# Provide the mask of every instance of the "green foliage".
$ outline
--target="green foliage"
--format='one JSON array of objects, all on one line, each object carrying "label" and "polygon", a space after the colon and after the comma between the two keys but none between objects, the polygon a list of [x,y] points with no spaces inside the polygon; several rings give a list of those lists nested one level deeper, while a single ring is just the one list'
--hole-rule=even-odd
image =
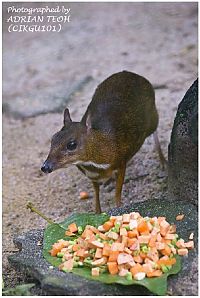
[{"label": "green foliage", "polygon": [[[167,289],[167,276],[178,273],[181,269],[181,264],[180,257],[176,256],[177,263],[169,270],[160,277],[152,278],[145,278],[139,281],[132,279],[128,279],[125,277],[121,277],[117,275],[111,275],[107,272],[102,273],[97,277],[93,277],[91,274],[91,269],[87,267],[79,267],[73,268],[72,273],[73,273],[88,279],[102,282],[106,284],[110,284],[115,283],[127,286],[130,285],[138,285],[146,287],[148,290],[157,295],[166,295]],[[63,222],[59,224],[52,224],[47,227],[45,231],[44,236],[43,256],[48,262],[54,266],[58,266],[62,262],[61,258],[51,257],[49,251],[54,243],[61,239],[72,239],[72,237],[68,237],[64,236],[65,231],[70,223],[75,222],[78,226],[82,226],[84,229],[87,224],[89,224],[97,227],[102,224],[109,219],[109,216],[105,214],[96,215],[92,214],[74,214],[69,217]],[[66,274],[71,274],[70,272]]]}]

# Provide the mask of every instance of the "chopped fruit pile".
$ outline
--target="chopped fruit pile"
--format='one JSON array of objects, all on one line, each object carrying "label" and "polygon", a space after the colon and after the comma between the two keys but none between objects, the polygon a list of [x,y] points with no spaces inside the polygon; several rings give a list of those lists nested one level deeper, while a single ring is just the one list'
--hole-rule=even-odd
[{"label": "chopped fruit pile", "polygon": [[[194,242],[191,240],[188,242],[178,238],[175,225],[171,225],[167,222],[165,217],[143,217],[137,212],[131,212],[131,213],[118,216],[111,216],[109,220],[97,228],[88,224],[84,230],[81,226],[77,227],[76,223],[70,224],[66,232],[66,236],[77,236],[76,240],[67,241],[62,239],[53,245],[50,251],[51,256],[62,258],[62,262],[58,269],[68,272],[77,267],[81,267],[85,266],[90,267],[92,276],[98,276],[104,272],[108,272],[113,275],[117,274],[124,277],[128,280],[136,279],[141,280],[146,277],[158,277],[170,270],[176,262],[175,254],[183,256],[188,254],[188,249],[194,248]],[[191,233],[190,239],[194,239]]]}]

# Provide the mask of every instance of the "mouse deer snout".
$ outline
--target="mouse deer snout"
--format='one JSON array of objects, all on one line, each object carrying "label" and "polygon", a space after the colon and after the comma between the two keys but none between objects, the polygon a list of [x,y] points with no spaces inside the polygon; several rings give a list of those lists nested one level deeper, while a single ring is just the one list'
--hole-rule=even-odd
[{"label": "mouse deer snout", "polygon": [[47,160],[46,160],[42,166],[41,169],[44,173],[51,173],[53,170],[53,163]]}]

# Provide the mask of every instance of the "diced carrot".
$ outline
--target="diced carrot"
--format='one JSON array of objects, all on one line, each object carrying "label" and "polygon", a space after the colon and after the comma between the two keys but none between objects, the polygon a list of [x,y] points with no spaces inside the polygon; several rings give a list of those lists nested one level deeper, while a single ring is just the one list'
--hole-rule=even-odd
[{"label": "diced carrot", "polygon": [[180,221],[184,218],[184,214],[180,214],[176,216],[176,220],[179,221]]},{"label": "diced carrot", "polygon": [[103,229],[104,227],[105,231],[109,231],[114,225],[112,221],[108,221],[103,224]]},{"label": "diced carrot", "polygon": [[164,256],[165,255],[169,256],[170,255],[172,251],[170,247],[169,246],[165,244],[164,247],[165,248],[161,250],[161,252]]},{"label": "diced carrot", "polygon": [[97,248],[95,255],[95,258],[101,258],[102,256],[103,249],[101,248]]},{"label": "diced carrot", "polygon": [[77,244],[74,244],[72,248],[72,249],[74,252],[79,250],[80,248],[81,247]]},{"label": "diced carrot", "polygon": [[111,249],[109,244],[105,243],[103,248],[102,255],[105,256],[109,256],[110,252]]},{"label": "diced carrot", "polygon": [[127,232],[127,236],[130,238],[134,238],[138,236],[138,232],[136,228],[132,230]]},{"label": "diced carrot", "polygon": [[139,272],[144,272],[144,270],[141,264],[138,263],[130,269],[130,271],[133,277],[135,277],[133,276]]},{"label": "diced carrot", "polygon": [[112,262],[118,261],[117,260],[119,254],[119,251],[110,251],[109,258],[110,259],[107,261]]},{"label": "diced carrot", "polygon": [[68,226],[68,230],[73,233],[77,232],[78,231],[78,227],[77,227],[76,223],[72,223]]},{"label": "diced carrot", "polygon": [[162,239],[162,242],[168,245],[171,244],[171,240],[166,239]]},{"label": "diced carrot", "polygon": [[146,221],[142,220],[138,225],[137,229],[140,234],[148,234],[149,233],[149,229],[148,225]]},{"label": "diced carrot", "polygon": [[111,216],[109,220],[110,221],[114,223],[116,221],[117,217],[115,216]]},{"label": "diced carrot", "polygon": [[89,196],[88,192],[84,191],[81,191],[79,195],[80,195],[80,199],[85,200],[86,198],[87,200]]},{"label": "diced carrot", "polygon": [[183,256],[188,254],[188,249],[186,248],[182,248],[177,250],[178,254],[179,255]]},{"label": "diced carrot", "polygon": [[157,265],[165,265],[169,266],[175,264],[176,263],[176,259],[174,258],[168,259],[170,258],[166,259],[162,259],[164,258],[161,259],[157,261]]},{"label": "diced carrot", "polygon": [[107,264],[109,273],[112,275],[113,275],[117,274],[119,270],[118,271],[118,267],[117,262],[108,262]]},{"label": "diced carrot", "polygon": [[140,255],[142,259],[145,259],[147,256],[147,254],[143,252],[140,252]]},{"label": "diced carrot", "polygon": [[162,275],[162,271],[160,270],[155,270],[151,272],[149,272],[147,273],[147,277],[151,278],[152,277],[160,277]]},{"label": "diced carrot", "polygon": [[52,256],[54,257],[58,255],[56,254],[60,252],[60,249],[56,248],[52,248],[49,252],[51,255]]}]

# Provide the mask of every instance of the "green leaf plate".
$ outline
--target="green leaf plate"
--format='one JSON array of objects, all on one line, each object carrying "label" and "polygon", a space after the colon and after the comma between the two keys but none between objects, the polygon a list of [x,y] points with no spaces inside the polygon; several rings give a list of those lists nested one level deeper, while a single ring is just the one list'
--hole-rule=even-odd
[{"label": "green leaf plate", "polygon": [[[60,239],[71,239],[73,238],[64,236],[65,231],[70,223],[75,222],[78,226],[82,226],[83,228],[88,224],[92,225],[97,227],[105,222],[111,216],[104,213],[99,215],[93,214],[78,214],[78,213],[70,216],[59,224],[54,224],[48,225],[44,233],[43,255],[46,260],[51,264],[56,267],[61,263],[61,258],[52,257],[49,253],[50,248],[51,250],[52,245]],[[117,275],[111,275],[108,273],[103,273],[97,277],[92,277],[90,269],[86,267],[78,268],[74,268],[71,272],[88,279],[103,282],[101,283],[110,284],[115,283],[127,286],[130,285],[138,285],[146,287],[148,290],[157,295],[166,295],[167,289],[167,277],[170,275],[177,274],[181,269],[181,259],[177,254],[176,258],[177,262],[168,272],[164,274],[160,277],[152,278],[145,278],[140,281],[135,280],[129,281],[125,278]]]}]

